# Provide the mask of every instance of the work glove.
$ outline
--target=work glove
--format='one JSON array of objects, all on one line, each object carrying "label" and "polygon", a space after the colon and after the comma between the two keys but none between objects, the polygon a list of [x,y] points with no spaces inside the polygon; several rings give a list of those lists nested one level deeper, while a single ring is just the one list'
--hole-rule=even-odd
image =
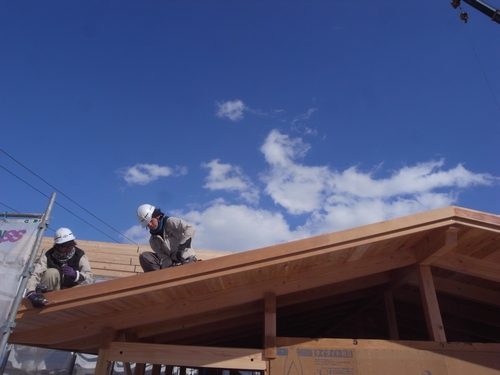
[{"label": "work glove", "polygon": [[27,297],[31,302],[33,307],[36,308],[40,308],[44,306],[48,301],[43,295],[43,294],[35,292],[29,292],[27,296]]},{"label": "work glove", "polygon": [[170,258],[166,258],[161,261],[161,263],[160,268],[163,269],[168,268],[172,266],[172,260]]},{"label": "work glove", "polygon": [[179,244],[177,249],[176,256],[177,260],[182,263],[183,263],[185,259],[184,260],[183,254],[185,250],[191,246],[191,238],[189,238],[185,243],[181,244]]},{"label": "work glove", "polygon": [[77,275],[76,271],[71,267],[69,266],[62,266],[61,268],[62,274],[68,277],[72,280],[75,280]]}]

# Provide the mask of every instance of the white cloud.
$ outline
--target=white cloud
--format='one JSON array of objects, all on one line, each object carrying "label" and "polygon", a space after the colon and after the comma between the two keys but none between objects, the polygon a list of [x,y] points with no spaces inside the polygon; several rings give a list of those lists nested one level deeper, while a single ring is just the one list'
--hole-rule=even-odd
[{"label": "white cloud", "polygon": [[[489,174],[473,173],[460,164],[450,169],[445,168],[444,160],[423,162],[394,171],[384,178],[377,178],[377,174],[383,172],[380,165],[369,171],[362,171],[353,166],[343,171],[336,171],[327,166],[310,166],[299,163],[311,147],[299,138],[292,138],[273,129],[260,148],[268,168],[261,176],[262,190],[276,203],[274,208],[266,208],[233,203],[220,198],[197,210],[172,212],[171,215],[181,217],[193,223],[198,229],[193,243],[195,248],[237,252],[368,224],[455,204],[462,190],[477,185],[488,186],[498,183],[499,179]],[[221,163],[216,159],[202,166],[210,170],[204,187],[213,191],[238,191],[241,195],[258,189],[239,167]],[[147,244],[147,231],[143,233],[137,225],[126,233],[129,238],[136,238]]]},{"label": "white cloud", "polygon": [[[477,174],[467,171],[461,164],[450,170],[443,170],[444,160],[432,161],[405,167],[393,173],[389,178],[377,179],[372,172],[361,172],[354,166],[342,172],[335,171],[326,166],[307,166],[299,164],[296,160],[305,156],[310,147],[299,138],[293,139],[273,129],[260,149],[270,166],[262,178],[266,185],[265,192],[269,194],[275,202],[292,214],[314,213],[319,210],[328,211],[329,207],[346,206],[354,209],[358,204],[371,205],[378,201],[385,202],[383,212],[390,213],[392,205],[397,201],[409,201],[404,207],[415,207],[415,202],[421,210],[442,206],[443,202],[450,204],[456,200],[456,189],[469,187],[475,185],[490,185],[494,178],[488,174]],[[435,190],[443,188],[451,190],[447,195]],[[411,213],[416,211],[413,209],[406,212]],[[374,222],[371,218],[367,222]]]},{"label": "white cloud", "polygon": [[150,235],[149,230],[148,228],[144,228],[140,225],[135,225],[130,228],[124,232],[124,238],[133,240],[136,243],[141,245],[145,245],[149,244],[149,239]]},{"label": "white cloud", "polygon": [[305,113],[301,114],[296,118],[291,121],[292,126],[293,125],[303,120],[307,120],[311,117],[313,113],[317,111],[317,109],[315,108],[311,108]]},{"label": "white cloud", "polygon": [[301,139],[292,139],[285,135],[273,130],[268,136],[261,149],[264,156],[270,167],[269,171],[262,175],[262,179],[266,184],[265,192],[271,196],[276,203],[286,208],[289,213],[298,214],[309,212],[319,207],[322,201],[325,187],[327,187],[329,171],[326,167],[308,167],[296,163],[295,160],[303,157],[309,149],[309,145],[303,143]]},{"label": "white cloud", "polygon": [[287,242],[298,238],[299,234],[290,230],[287,223],[282,214],[263,209],[254,209],[244,205],[230,205],[219,199],[203,211],[191,211],[185,214],[184,218],[196,226],[196,234],[195,247],[200,249],[239,252],[283,242]]},{"label": "white cloud", "polygon": [[124,169],[119,172],[127,183],[130,185],[145,185],[151,182],[156,180],[160,177],[167,177],[171,175],[184,175],[187,173],[187,169],[184,167],[177,167],[173,169],[169,167],[164,166],[160,166],[156,164],[136,164],[135,166],[129,167]]},{"label": "white cloud", "polygon": [[235,100],[233,101],[229,101],[221,103],[216,103],[217,109],[216,116],[222,118],[226,117],[232,121],[238,121],[243,119],[243,112],[248,109],[245,105],[241,100]]},{"label": "white cloud", "polygon": [[246,175],[243,174],[240,167],[220,163],[218,159],[215,159],[210,162],[202,164],[202,167],[209,169],[209,174],[206,178],[206,183],[204,187],[213,191],[217,190],[236,191],[240,192],[240,196],[248,202],[254,204],[258,202],[259,198],[259,191]]}]

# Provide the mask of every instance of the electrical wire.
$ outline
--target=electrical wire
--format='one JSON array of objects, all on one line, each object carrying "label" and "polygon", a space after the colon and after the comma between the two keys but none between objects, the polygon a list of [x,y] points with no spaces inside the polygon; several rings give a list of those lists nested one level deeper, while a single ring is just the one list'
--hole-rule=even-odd
[{"label": "electrical wire", "polygon": [[482,65],[476,50],[468,33],[464,22],[464,28],[465,34],[473,51],[478,63],[484,77],[492,95],[493,99],[497,106],[500,111],[500,104],[493,90],[492,86],[484,69],[483,65]]},{"label": "electrical wire", "polygon": [[0,201],[0,205],[7,207],[8,209],[14,212],[19,213],[20,213],[20,212],[3,203],[1,202]]},{"label": "electrical wire", "polygon": [[[55,204],[82,221],[91,227],[95,229],[106,236],[111,239],[115,242],[120,243],[117,240],[105,233],[84,219],[74,213],[56,201]],[[50,199],[50,197],[24,180],[10,171],[4,167],[0,166],[3,169],[36,191],[48,199]]]},{"label": "electrical wire", "polygon": [[[96,219],[102,223],[134,244],[138,245],[137,243],[123,234],[89,211],[69,197],[44,179],[18,161],[2,149],[0,151],[21,166],[28,171],[69,200],[83,210]],[[55,203],[62,208],[71,214],[114,241],[118,243],[120,242],[102,231],[65,207],[60,204],[56,201]],[[44,196],[50,199],[48,196],[4,167],[0,165],[0,167],[32,188]]]}]

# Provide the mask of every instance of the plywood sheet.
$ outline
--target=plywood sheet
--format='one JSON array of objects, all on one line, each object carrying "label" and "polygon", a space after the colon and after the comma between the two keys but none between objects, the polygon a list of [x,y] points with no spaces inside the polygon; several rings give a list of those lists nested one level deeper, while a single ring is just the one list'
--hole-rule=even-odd
[{"label": "plywood sheet", "polygon": [[278,346],[276,360],[270,362],[270,375],[368,375],[391,374],[442,375],[487,375],[500,374],[500,359],[498,355],[499,345],[495,344],[489,345],[441,344],[426,342],[394,342],[371,340],[341,340],[319,339],[309,342],[299,339],[286,339],[280,338],[280,343],[288,342],[293,345]]}]

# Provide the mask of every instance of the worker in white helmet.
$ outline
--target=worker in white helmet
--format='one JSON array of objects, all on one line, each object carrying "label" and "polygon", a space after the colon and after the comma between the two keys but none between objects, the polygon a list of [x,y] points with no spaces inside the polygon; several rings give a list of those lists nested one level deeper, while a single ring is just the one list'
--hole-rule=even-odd
[{"label": "worker in white helmet", "polygon": [[89,261],[84,251],[76,246],[75,237],[71,230],[67,228],[60,228],[55,232],[54,239],[54,246],[40,256],[28,281],[26,288],[27,292],[26,296],[31,302],[34,307],[42,307],[49,301],[44,297],[43,293],[74,287],[79,285],[90,284],[94,281]]},{"label": "worker in white helmet", "polygon": [[150,246],[154,252],[143,252],[139,257],[140,264],[144,272],[148,272],[180,265],[196,262],[195,252],[191,245],[191,241],[195,233],[195,228],[191,224],[184,220],[179,218],[166,216],[160,209],[148,204],[144,204],[138,207],[137,214],[137,218],[143,227],[147,227],[151,235],[149,241]]}]

